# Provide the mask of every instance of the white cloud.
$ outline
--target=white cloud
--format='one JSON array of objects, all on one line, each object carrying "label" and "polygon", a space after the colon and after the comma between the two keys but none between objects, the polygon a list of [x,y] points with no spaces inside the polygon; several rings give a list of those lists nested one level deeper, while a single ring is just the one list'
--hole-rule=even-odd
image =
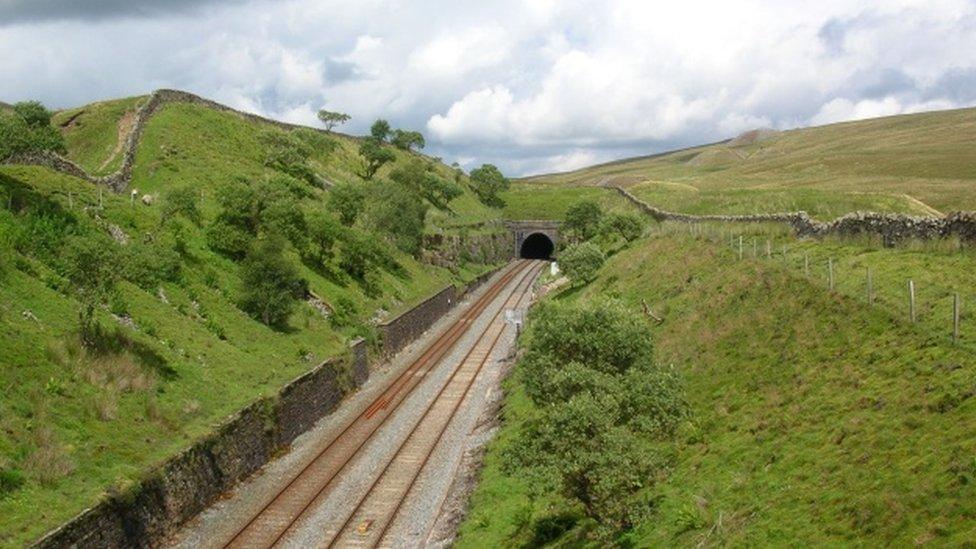
[{"label": "white cloud", "polygon": [[205,10],[158,10],[146,17],[84,17],[0,25],[0,100],[40,98],[56,108],[163,87],[184,88],[245,109],[298,122],[314,123],[314,111],[323,106],[353,114],[348,130],[363,133],[375,117],[389,118],[394,125],[427,130],[429,152],[470,165],[491,161],[514,173],[554,169],[720,139],[757,126],[789,127],[976,103],[966,76],[976,72],[976,4],[966,0],[824,0],[820,2],[757,0],[650,2],[642,0],[502,0],[483,4],[430,0],[422,4],[398,0],[255,0],[231,3],[211,2]]}]

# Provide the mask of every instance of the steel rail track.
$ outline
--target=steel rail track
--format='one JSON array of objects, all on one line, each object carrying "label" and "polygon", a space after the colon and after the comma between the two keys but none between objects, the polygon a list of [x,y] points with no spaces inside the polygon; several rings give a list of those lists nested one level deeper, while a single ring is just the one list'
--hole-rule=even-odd
[{"label": "steel rail track", "polygon": [[[343,547],[357,545],[363,542],[369,547],[375,547],[381,544],[389,529],[395,522],[400,510],[463,403],[467,398],[505,330],[505,325],[497,326],[495,322],[513,299],[516,306],[530,293],[531,284],[521,289],[523,280],[527,279],[531,282],[533,276],[526,276],[519,283],[506,302],[493,316],[475,344],[470,348],[436,396],[427,406],[423,414],[412,426],[409,432],[357,502],[355,507],[327,543],[320,545],[329,548],[339,545]],[[367,529],[359,532],[360,538],[348,539],[354,535],[350,529],[356,517],[365,518],[367,503],[372,503],[374,510],[369,519],[361,522]],[[438,406],[442,404],[451,408],[442,417],[434,420]],[[369,532],[374,525],[381,526],[376,535]],[[459,391],[452,385],[458,380],[463,389]],[[542,266],[530,269],[529,273],[538,273]],[[425,427],[435,431],[430,433],[423,432]],[[472,357],[476,357],[473,362],[468,362]],[[432,418],[432,422],[428,424],[428,418]],[[458,377],[463,372],[467,375]]]},{"label": "steel rail track", "polygon": [[[222,546],[227,547],[243,547],[270,546],[279,541],[287,530],[299,519],[345,466],[372,437],[392,413],[387,413],[377,425],[371,427],[362,425],[395,401],[397,405],[405,399],[426,375],[456,344],[468,330],[473,320],[483,312],[512,280],[530,266],[530,261],[517,261],[447,329],[416,359],[395,378],[371,404],[354,419],[320,451],[271,498]],[[308,483],[299,480],[315,480],[315,473],[322,473],[319,469],[328,464],[324,458],[347,438],[362,440],[349,454],[347,458],[329,475],[326,467],[324,481],[314,482],[321,487],[314,492],[298,509],[285,509],[284,520],[276,511],[275,506],[288,507],[286,497],[297,488],[307,487]]]}]

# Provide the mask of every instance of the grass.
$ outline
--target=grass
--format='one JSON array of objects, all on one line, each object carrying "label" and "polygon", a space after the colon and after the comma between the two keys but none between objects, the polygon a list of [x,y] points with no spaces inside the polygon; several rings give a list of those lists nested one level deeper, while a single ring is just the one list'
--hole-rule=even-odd
[{"label": "grass", "polygon": [[[626,536],[626,543],[639,547],[804,545],[813,546],[964,545],[976,536],[972,518],[976,512],[976,424],[968,420],[976,410],[973,348],[951,344],[944,322],[909,324],[903,311],[885,305],[867,306],[855,284],[858,275],[838,279],[838,291],[828,291],[819,272],[806,277],[793,261],[746,258],[740,262],[721,231],[697,237],[667,226],[613,256],[595,281],[580,291],[564,292],[558,299],[620,299],[639,315],[642,299],[666,322],[653,326],[657,361],[675,365],[682,373],[694,418],[683,430],[670,476],[652,487],[655,515]],[[501,433],[490,445],[486,466],[458,547],[510,546],[526,543],[533,521],[562,512],[558,501],[530,502],[518,474],[505,475],[499,457],[515,429],[533,410],[511,377]],[[971,258],[954,251],[874,248],[867,244],[819,243],[800,243],[794,252],[872,262],[878,273],[879,289],[900,286],[900,277],[928,271],[946,285],[969,283]],[[572,531],[560,538],[560,545],[579,545]]]},{"label": "grass", "polygon": [[600,204],[604,211],[632,210],[633,206],[614,190],[599,187],[542,185],[515,182],[503,196],[506,204],[502,214],[505,219],[518,220],[562,220],[570,207],[583,200],[589,200]]},{"label": "grass", "polygon": [[[216,216],[215,187],[234,177],[261,178],[270,172],[263,164],[256,135],[265,128],[236,116],[196,106],[173,104],[163,107],[148,124],[137,152],[132,188],[157,198],[175,185],[188,185],[200,191],[203,227],[186,224],[187,253],[181,264],[181,279],[146,290],[124,281],[110,308],[96,312],[117,348],[100,354],[83,350],[77,341],[79,305],[55,268],[27,252],[3,252],[0,279],[0,488],[0,546],[23,546],[97,501],[107,492],[126,488],[147,471],[210,432],[215,423],[343,350],[350,337],[370,333],[371,322],[403,311],[447,284],[468,281],[491,266],[467,263],[450,270],[425,264],[390,247],[403,272],[378,275],[379,294],[367,294],[357,282],[336,281],[301,265],[310,288],[328,303],[348,302],[353,310],[350,325],[335,326],[308,303],[300,303],[283,330],[273,330],[247,316],[236,306],[241,284],[238,264],[208,249],[203,229]],[[29,196],[31,201],[78,218],[77,232],[96,231],[114,225],[130,237],[133,246],[159,232],[161,223],[159,200],[150,204],[99,190],[86,182],[38,167],[0,166],[0,196]],[[117,119],[139,99],[91,105],[66,131],[70,157],[90,168],[106,161],[102,155],[117,134]],[[319,174],[334,181],[355,181],[358,159],[353,138],[338,136],[339,148],[329,153],[317,149],[310,162]],[[472,225],[497,216],[466,192],[447,212],[434,215],[428,230],[434,232]],[[0,244],[24,229],[24,210],[9,211],[6,198],[0,206]],[[317,207],[327,196],[326,191],[314,190],[302,207]],[[441,165],[434,168],[448,175],[451,169]],[[61,121],[76,113],[59,113]]]},{"label": "grass", "polygon": [[976,196],[971,192],[976,181],[976,151],[969,145],[976,137],[976,109],[961,109],[890,117],[781,132],[762,140],[737,144],[723,143],[646,158],[629,159],[565,173],[545,175],[523,180],[528,182],[578,186],[611,183],[625,186],[654,205],[674,211],[693,213],[742,213],[802,209],[823,221],[857,210],[929,214],[976,209]]},{"label": "grass", "polygon": [[[53,124],[62,128],[69,154],[68,158],[79,164],[90,173],[102,175],[114,172],[120,167],[123,159],[122,146],[118,137],[127,135],[134,120],[135,113],[145,96],[142,96],[96,103],[73,109],[58,112],[53,118]],[[120,129],[120,124],[124,119],[129,124]]]}]

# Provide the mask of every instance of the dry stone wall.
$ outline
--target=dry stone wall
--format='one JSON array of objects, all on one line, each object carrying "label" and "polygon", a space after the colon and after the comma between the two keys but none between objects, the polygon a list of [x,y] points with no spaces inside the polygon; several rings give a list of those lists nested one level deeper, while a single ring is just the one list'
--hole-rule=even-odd
[{"label": "dry stone wall", "polygon": [[866,212],[853,212],[829,222],[817,222],[804,212],[740,215],[695,215],[670,212],[648,204],[621,187],[614,185],[614,189],[644,212],[658,221],[697,222],[770,223],[784,223],[790,226],[798,237],[808,237],[876,235],[881,237],[887,246],[901,241],[915,239],[926,240],[956,236],[967,242],[976,242],[976,212],[957,212],[944,217],[912,216],[901,214]]},{"label": "dry stone wall", "polygon": [[187,92],[176,90],[162,89],[153,92],[137,111],[133,127],[124,144],[122,165],[116,172],[103,177],[93,176],[75,163],[54,153],[46,152],[38,152],[18,155],[6,160],[7,164],[34,165],[43,166],[62,173],[80,178],[95,184],[104,185],[117,192],[121,192],[127,188],[131,181],[132,171],[139,142],[146,125],[151,118],[163,105],[171,103],[182,103],[198,105],[224,112],[231,113],[251,121],[272,125],[285,130],[302,128],[325,133],[325,130],[283,122],[267,118],[251,113],[243,112]]}]

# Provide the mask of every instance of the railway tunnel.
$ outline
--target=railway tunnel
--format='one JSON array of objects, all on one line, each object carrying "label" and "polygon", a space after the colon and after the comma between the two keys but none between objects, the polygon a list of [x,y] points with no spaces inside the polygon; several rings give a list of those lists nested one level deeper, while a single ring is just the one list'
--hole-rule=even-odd
[{"label": "railway tunnel", "polygon": [[557,247],[559,243],[559,230],[561,223],[557,221],[542,220],[534,221],[507,221],[506,225],[512,234],[514,247],[512,256],[528,259],[538,259],[551,260],[555,258]]}]

